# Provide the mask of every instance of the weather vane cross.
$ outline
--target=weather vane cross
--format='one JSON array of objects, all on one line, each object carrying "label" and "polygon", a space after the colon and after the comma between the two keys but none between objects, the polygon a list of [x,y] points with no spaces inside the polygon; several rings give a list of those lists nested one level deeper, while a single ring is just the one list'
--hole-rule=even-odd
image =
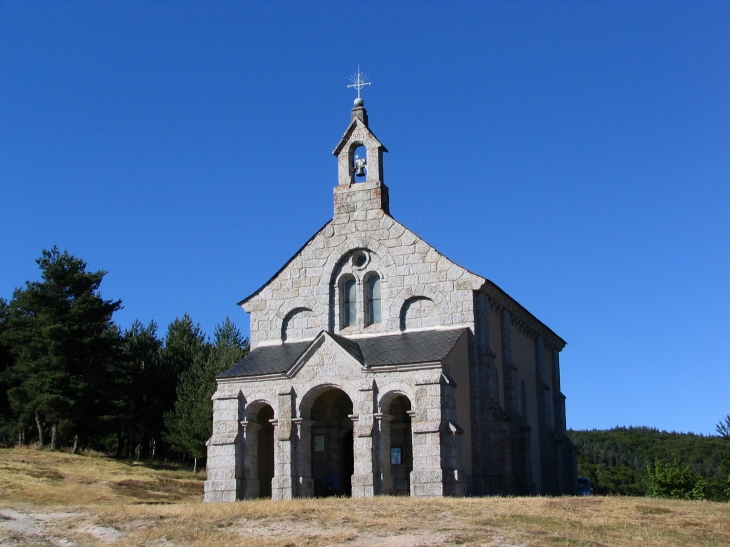
[{"label": "weather vane cross", "polygon": [[361,98],[361,90],[363,87],[371,85],[371,82],[366,81],[369,77],[365,74],[360,72],[360,67],[358,64],[358,71],[356,75],[350,76],[350,79],[353,83],[347,86],[349,88],[353,88],[357,89],[358,95],[355,104],[361,106],[363,102]]}]

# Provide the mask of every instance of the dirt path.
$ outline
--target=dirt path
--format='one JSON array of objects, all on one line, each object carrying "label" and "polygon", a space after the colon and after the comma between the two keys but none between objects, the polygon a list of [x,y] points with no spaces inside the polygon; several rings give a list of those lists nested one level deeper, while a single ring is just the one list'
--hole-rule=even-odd
[{"label": "dirt path", "polygon": [[[171,541],[165,534],[165,528],[154,519],[133,519],[120,522],[118,527],[99,525],[97,516],[85,511],[56,512],[0,507],[0,547],[34,547],[38,546],[77,547],[103,545],[136,545],[144,547],[184,547],[185,543]],[[359,532],[343,523],[325,527],[305,520],[287,520],[272,522],[265,519],[247,519],[243,518],[229,527],[227,532],[238,537],[244,545],[250,544],[299,546],[356,547],[430,547],[450,545],[468,545],[484,547],[525,547],[506,538],[496,536],[489,543],[464,541],[458,531],[438,531],[425,529],[392,535],[376,530]],[[139,531],[144,530],[145,541],[139,542]],[[296,537],[296,543],[287,543]]]}]

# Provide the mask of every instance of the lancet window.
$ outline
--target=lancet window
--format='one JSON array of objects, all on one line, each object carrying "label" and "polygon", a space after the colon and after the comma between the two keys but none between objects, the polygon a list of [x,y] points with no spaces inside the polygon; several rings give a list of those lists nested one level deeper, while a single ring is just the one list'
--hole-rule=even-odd
[{"label": "lancet window", "polygon": [[367,314],[367,325],[377,324],[381,322],[381,287],[380,278],[376,273],[372,273],[367,277],[366,290]]},{"label": "lancet window", "polygon": [[348,276],[343,279],[341,283],[341,292],[342,296],[341,300],[342,304],[341,321],[341,329],[357,325],[357,307],[356,282],[354,278]]}]

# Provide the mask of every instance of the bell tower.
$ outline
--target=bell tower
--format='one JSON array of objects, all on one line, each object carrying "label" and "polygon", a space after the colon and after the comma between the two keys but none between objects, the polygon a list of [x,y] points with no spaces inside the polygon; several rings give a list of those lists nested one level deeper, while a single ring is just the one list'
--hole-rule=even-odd
[{"label": "bell tower", "polygon": [[[358,92],[351,115],[351,122],[333,153],[338,159],[338,184],[334,189],[334,208],[335,218],[345,219],[341,215],[347,215],[347,220],[365,220],[378,217],[377,210],[389,215],[388,190],[383,181],[383,153],[387,151],[368,127],[368,117],[360,92],[363,87],[371,83],[363,81],[368,77],[359,72],[359,66],[357,76],[350,79],[354,82],[347,87],[355,87]],[[365,149],[364,157],[360,157],[355,151],[361,147]],[[366,177],[363,182],[356,179],[362,176]]]}]

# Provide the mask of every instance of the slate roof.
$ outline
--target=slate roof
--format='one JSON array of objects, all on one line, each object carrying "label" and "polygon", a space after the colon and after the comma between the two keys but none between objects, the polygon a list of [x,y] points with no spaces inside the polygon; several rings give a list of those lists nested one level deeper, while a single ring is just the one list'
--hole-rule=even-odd
[{"label": "slate roof", "polygon": [[229,369],[218,376],[220,379],[272,374],[282,374],[289,370],[301,355],[321,336],[328,335],[355,359],[366,367],[413,364],[440,361],[446,357],[466,329],[462,328],[411,332],[352,339],[337,335],[322,332],[312,341],[286,343],[279,345],[258,347]]}]

